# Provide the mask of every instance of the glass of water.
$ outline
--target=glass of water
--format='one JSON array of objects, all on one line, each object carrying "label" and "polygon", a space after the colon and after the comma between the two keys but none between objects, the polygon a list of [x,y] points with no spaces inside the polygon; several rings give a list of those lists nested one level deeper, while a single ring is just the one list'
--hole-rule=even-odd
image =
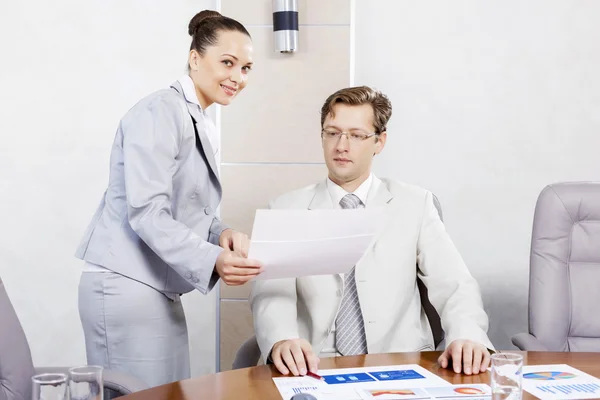
[{"label": "glass of water", "polygon": [[46,373],[33,376],[32,379],[32,400],[68,400],[68,385],[67,383],[68,379],[67,375],[58,373]]},{"label": "glass of water", "polygon": [[507,353],[496,353],[491,356],[491,387],[493,400],[521,400],[522,396],[522,376],[523,358],[521,354]]},{"label": "glass of water", "polygon": [[69,384],[71,400],[103,400],[104,391],[103,374],[103,367],[99,366],[82,366],[69,369]]}]

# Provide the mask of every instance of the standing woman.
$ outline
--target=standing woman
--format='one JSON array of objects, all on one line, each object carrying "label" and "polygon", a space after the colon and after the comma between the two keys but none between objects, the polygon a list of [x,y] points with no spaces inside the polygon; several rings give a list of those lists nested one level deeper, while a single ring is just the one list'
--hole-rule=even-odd
[{"label": "standing woman", "polygon": [[79,310],[85,336],[87,363],[129,373],[154,386],[190,377],[187,327],[180,296],[195,289],[206,295],[221,278],[229,285],[242,285],[263,271],[260,262],[246,258],[249,244],[247,236],[226,227],[215,214],[222,195],[215,157],[220,148],[215,127],[205,111],[213,103],[228,105],[246,85],[252,62],[252,40],[243,25],[214,11],[204,10],[191,19],[188,30],[192,40],[188,59],[189,73],[165,89],[154,93],[138,102],[121,120],[112,146],[108,187],[76,254],[85,264],[79,287]]}]

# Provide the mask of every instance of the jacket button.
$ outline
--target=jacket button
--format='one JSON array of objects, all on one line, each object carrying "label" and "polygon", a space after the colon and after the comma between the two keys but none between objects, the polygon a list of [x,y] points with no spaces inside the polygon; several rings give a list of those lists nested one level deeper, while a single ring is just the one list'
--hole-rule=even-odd
[{"label": "jacket button", "polygon": [[211,208],[209,207],[211,206],[206,206],[204,209],[204,211],[206,215],[210,215],[212,212]]}]

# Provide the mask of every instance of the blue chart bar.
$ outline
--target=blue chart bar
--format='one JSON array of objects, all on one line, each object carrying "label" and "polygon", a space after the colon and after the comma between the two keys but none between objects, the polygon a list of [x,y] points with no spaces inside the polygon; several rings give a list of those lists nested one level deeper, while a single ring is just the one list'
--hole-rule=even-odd
[{"label": "blue chart bar", "polygon": [[314,391],[318,390],[318,387],[314,386],[306,386],[302,387],[296,387],[292,389],[295,394],[297,394],[305,392]]},{"label": "blue chart bar", "polygon": [[341,384],[354,383],[376,381],[373,377],[368,374],[364,373],[358,373],[354,374],[350,374],[328,375],[324,376],[325,382],[328,384]]},{"label": "blue chart bar", "polygon": [[537,386],[537,389],[544,392],[554,394],[558,394],[560,393],[568,395],[574,393],[600,394],[600,385],[596,384],[572,384],[570,385],[543,385]]},{"label": "blue chart bar", "polygon": [[328,375],[324,376],[325,382],[328,384],[342,384],[378,381],[410,380],[415,379],[424,379],[424,376],[413,370],[387,370],[383,371],[378,371],[366,373],[345,374],[333,375]]},{"label": "blue chart bar", "polygon": [[370,372],[370,376],[371,375],[380,381],[400,380],[423,379],[425,378],[422,375],[413,370],[389,370],[387,371],[382,371]]}]

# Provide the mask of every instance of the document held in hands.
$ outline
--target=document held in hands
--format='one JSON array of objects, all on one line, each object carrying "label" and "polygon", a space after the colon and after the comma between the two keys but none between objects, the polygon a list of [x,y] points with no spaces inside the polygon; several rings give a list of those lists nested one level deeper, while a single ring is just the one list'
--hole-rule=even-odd
[{"label": "document held in hands", "polygon": [[384,220],[384,209],[375,207],[360,209],[338,209],[300,210],[291,209],[257,210],[252,233],[249,258],[261,261],[265,267],[264,271],[254,279],[258,280],[344,273],[348,272],[362,257],[371,245],[375,236],[381,230]]}]

